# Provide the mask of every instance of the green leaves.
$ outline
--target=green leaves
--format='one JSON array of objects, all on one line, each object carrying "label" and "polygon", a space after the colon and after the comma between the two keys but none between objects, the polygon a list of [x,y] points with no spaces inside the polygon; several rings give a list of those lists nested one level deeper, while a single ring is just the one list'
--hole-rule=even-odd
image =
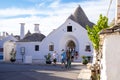
[{"label": "green leaves", "polygon": [[[99,58],[100,51],[99,50],[100,46],[99,48],[100,45],[99,43],[100,41],[100,36],[99,35],[100,31],[104,29],[109,27],[108,24],[108,18],[105,16],[100,15],[99,20],[98,20],[96,25],[93,26],[93,28],[88,27],[90,26],[86,26],[87,28],[88,36],[91,41],[96,52],[96,62],[98,62]],[[99,74],[100,75],[101,74],[96,72],[99,72],[100,67],[99,69],[99,67],[100,65],[96,63],[94,64],[96,65],[93,65],[94,70],[93,68],[94,72],[94,74],[92,74],[91,78],[97,80],[101,79],[100,78]]]},{"label": "green leaves", "polygon": [[108,24],[108,18],[105,16],[100,15],[99,18],[99,20],[98,20],[96,25],[93,26],[93,28],[90,28],[87,24],[86,28],[87,27],[88,36],[89,38],[92,42],[93,46],[95,50],[99,50],[99,45],[100,39],[99,32],[104,29],[109,27]]}]

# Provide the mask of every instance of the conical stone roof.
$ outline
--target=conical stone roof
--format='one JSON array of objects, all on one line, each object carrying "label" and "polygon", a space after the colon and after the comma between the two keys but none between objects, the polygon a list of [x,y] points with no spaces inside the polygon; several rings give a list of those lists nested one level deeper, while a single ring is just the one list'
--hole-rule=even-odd
[{"label": "conical stone roof", "polygon": [[76,9],[74,13],[74,14],[69,16],[68,19],[70,19],[76,22],[86,29],[86,25],[90,26],[91,27],[95,24],[89,21],[86,15],[80,6],[80,4]]},{"label": "conical stone roof", "polygon": [[40,33],[33,33],[33,34],[26,36],[22,39],[17,42],[41,42],[45,37],[46,36]]}]

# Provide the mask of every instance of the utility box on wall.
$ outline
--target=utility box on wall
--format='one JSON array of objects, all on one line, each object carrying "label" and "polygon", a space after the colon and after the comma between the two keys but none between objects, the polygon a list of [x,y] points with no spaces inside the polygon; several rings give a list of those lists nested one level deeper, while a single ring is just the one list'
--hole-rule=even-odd
[{"label": "utility box on wall", "polygon": [[32,63],[32,56],[25,56],[24,63]]}]

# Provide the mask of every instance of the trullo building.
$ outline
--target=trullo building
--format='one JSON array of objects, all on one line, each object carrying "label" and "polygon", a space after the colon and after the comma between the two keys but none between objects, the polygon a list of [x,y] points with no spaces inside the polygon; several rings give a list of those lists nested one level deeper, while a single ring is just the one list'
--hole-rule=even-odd
[{"label": "trullo building", "polygon": [[91,28],[94,24],[91,22],[90,22],[84,12],[80,6],[78,6],[75,11],[74,14],[70,15],[63,24],[56,29],[52,31],[49,35],[45,37],[42,33],[40,33],[39,29],[39,25],[35,25],[35,33],[31,34],[29,31],[24,37],[24,38],[16,43],[16,53],[17,51],[16,57],[17,61],[22,61],[26,63],[39,62],[44,62],[45,60],[44,55],[50,53],[52,54],[55,50],[58,54],[58,61],[60,61],[61,50],[65,50],[76,51],[78,52],[78,58],[73,61],[80,61],[83,59],[80,57],[85,56],[92,56],[93,50],[92,45],[89,39],[88,38],[86,27],[86,25],[89,25]]}]

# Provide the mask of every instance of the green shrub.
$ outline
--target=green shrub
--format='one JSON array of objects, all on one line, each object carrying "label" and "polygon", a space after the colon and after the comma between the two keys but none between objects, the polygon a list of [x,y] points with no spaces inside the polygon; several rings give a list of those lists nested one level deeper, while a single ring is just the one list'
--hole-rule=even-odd
[{"label": "green shrub", "polygon": [[91,56],[87,56],[88,60],[89,63],[91,60]]},{"label": "green shrub", "polygon": [[51,56],[49,52],[48,54],[44,56],[46,60],[46,62],[47,64],[51,64]]},{"label": "green shrub", "polygon": [[84,59],[82,63],[85,65],[88,64],[88,60]]},{"label": "green shrub", "polygon": [[86,59],[87,57],[86,56],[82,56],[82,59]]},{"label": "green shrub", "polygon": [[83,58],[82,62],[84,65],[88,64],[88,61],[87,56],[82,56],[82,60]]}]

